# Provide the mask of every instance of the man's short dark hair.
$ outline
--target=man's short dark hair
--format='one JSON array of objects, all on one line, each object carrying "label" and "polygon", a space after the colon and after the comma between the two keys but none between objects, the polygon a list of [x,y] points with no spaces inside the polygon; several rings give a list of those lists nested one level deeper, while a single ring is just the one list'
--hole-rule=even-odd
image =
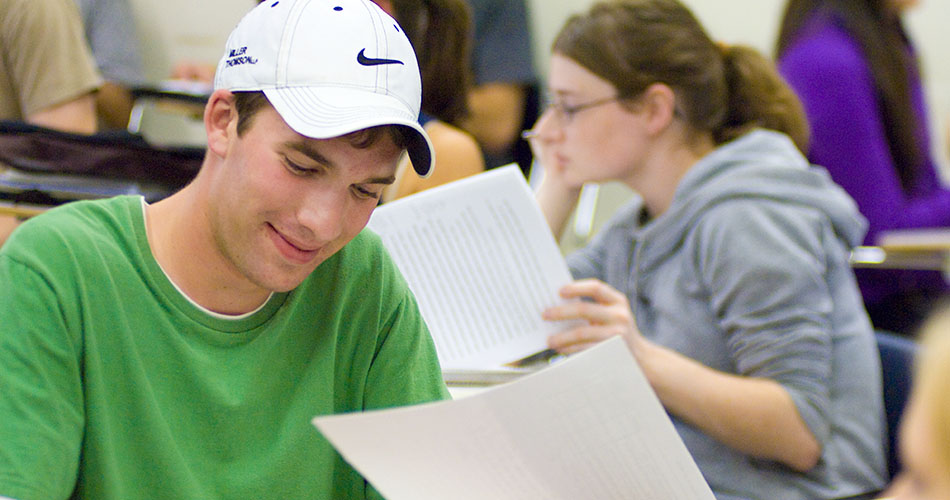
[{"label": "man's short dark hair", "polygon": [[[382,125],[360,130],[344,135],[354,147],[362,149],[372,146],[383,133],[388,133],[397,147],[404,150],[408,147],[411,135],[414,131],[406,127],[395,125]],[[250,127],[254,116],[262,109],[270,105],[269,101],[262,91],[233,91],[235,109],[238,114],[237,130],[238,136],[242,136]]]}]

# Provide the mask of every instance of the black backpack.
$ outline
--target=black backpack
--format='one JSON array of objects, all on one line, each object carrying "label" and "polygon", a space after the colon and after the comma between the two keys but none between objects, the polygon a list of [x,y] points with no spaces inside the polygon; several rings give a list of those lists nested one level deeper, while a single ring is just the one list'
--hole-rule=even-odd
[{"label": "black backpack", "polygon": [[141,194],[150,202],[166,197],[183,187],[195,177],[203,160],[205,148],[188,146],[158,146],[148,143],[142,136],[124,131],[106,132],[93,135],[74,134],[14,121],[0,121],[0,200],[16,204],[22,203],[49,206],[79,199],[99,198],[122,194]]}]

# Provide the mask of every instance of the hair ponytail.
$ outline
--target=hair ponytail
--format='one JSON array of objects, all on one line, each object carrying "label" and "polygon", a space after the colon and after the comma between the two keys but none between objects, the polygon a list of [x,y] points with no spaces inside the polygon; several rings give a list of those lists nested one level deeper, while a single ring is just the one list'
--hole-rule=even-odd
[{"label": "hair ponytail", "polygon": [[719,44],[719,49],[723,60],[724,74],[727,87],[727,116],[723,124],[713,130],[713,136],[717,143],[727,142],[743,134],[751,128],[758,127],[779,131],[788,135],[802,152],[807,152],[810,130],[800,101],[793,91],[778,73],[773,63],[757,50],[748,46]]}]

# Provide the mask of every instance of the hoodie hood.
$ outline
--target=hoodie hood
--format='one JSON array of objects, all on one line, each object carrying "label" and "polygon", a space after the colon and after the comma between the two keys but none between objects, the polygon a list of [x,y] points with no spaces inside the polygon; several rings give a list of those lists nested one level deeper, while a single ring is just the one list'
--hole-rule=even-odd
[{"label": "hoodie hood", "polygon": [[669,210],[643,227],[637,238],[643,243],[639,257],[642,266],[650,267],[649,263],[675,251],[702,215],[717,203],[740,198],[755,198],[824,213],[830,220],[835,233],[847,248],[860,245],[867,230],[867,222],[859,212],[855,203],[843,189],[833,182],[824,168],[810,165],[788,137],[781,133],[759,129],[721,146],[695,164],[680,181]]}]

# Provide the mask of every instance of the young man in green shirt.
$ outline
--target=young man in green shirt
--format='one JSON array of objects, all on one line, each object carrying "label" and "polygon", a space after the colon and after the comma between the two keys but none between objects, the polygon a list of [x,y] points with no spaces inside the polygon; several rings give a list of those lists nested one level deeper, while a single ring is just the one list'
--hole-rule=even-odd
[{"label": "young man in green shirt", "polygon": [[395,22],[367,0],[273,0],[260,5],[244,18],[229,38],[204,115],[209,147],[200,173],[184,190],[149,206],[139,196],[75,203],[54,209],[23,224],[0,251],[0,496],[17,499],[358,498],[379,496],[309,423],[312,416],[418,403],[447,396],[431,339],[411,293],[375,235],[362,230],[405,149],[421,176],[431,168],[431,147],[417,120],[421,95],[418,68],[410,44]]}]

